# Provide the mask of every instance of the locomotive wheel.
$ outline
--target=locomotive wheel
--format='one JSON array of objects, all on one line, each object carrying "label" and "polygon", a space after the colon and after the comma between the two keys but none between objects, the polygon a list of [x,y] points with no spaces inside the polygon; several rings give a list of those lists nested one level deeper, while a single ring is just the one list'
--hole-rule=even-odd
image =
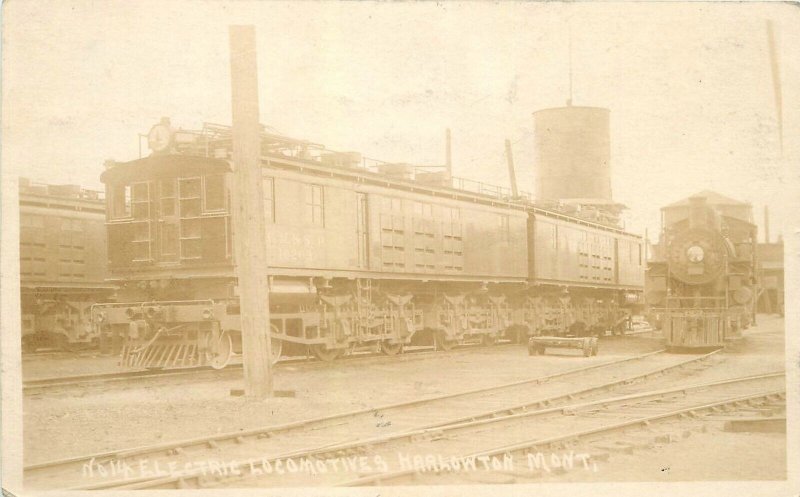
[{"label": "locomotive wheel", "polygon": [[393,356],[403,352],[403,343],[391,343],[387,340],[381,341],[381,352],[388,356]]},{"label": "locomotive wheel", "polygon": [[331,349],[327,348],[325,344],[315,344],[310,346],[312,354],[321,361],[326,362],[330,362],[334,360],[339,356],[342,351],[341,349]]},{"label": "locomotive wheel", "polygon": [[435,349],[438,351],[448,351],[452,349],[456,345],[456,341],[448,339],[446,333],[443,331],[437,331],[435,334]]},{"label": "locomotive wheel", "polygon": [[209,363],[214,369],[221,369],[227,366],[233,354],[233,347],[232,340],[228,332],[224,331],[220,336],[214,347],[214,354]]}]

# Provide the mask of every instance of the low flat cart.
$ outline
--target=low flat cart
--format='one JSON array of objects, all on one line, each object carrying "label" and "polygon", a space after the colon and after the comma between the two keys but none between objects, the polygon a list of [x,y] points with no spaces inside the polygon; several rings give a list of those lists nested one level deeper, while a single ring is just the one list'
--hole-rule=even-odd
[{"label": "low flat cart", "polygon": [[528,351],[529,355],[537,355],[544,354],[546,348],[570,348],[582,350],[584,358],[598,354],[598,341],[597,337],[566,337],[544,336],[530,338],[528,344]]}]

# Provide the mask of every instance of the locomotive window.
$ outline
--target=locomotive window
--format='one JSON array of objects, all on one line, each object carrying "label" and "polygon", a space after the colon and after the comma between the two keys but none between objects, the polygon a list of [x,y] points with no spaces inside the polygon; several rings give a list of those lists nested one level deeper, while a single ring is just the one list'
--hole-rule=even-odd
[{"label": "locomotive window", "polygon": [[136,219],[145,220],[149,218],[150,197],[149,192],[149,183],[137,183],[132,186],[132,192],[131,201],[133,216]]},{"label": "locomotive window", "polygon": [[274,183],[274,179],[271,177],[264,177],[263,180],[264,202],[264,207],[265,223],[275,223],[275,206]]},{"label": "locomotive window", "polygon": [[225,207],[225,186],[224,175],[213,175],[211,176],[206,176],[204,181],[205,189],[205,211],[212,211],[223,210]]},{"label": "locomotive window", "polygon": [[161,216],[175,216],[176,188],[176,184],[174,179],[168,179],[166,180],[161,180],[159,184],[160,186],[160,204]]},{"label": "locomotive window", "polygon": [[112,208],[112,216],[115,218],[125,218],[130,216],[131,194],[131,189],[130,185],[113,185],[109,193],[110,193]]},{"label": "locomotive window", "polygon": [[200,178],[187,178],[179,180],[180,210],[180,218],[195,217],[199,216],[201,212],[200,197]]},{"label": "locomotive window", "polygon": [[307,217],[312,225],[319,226],[324,226],[324,202],[323,187],[319,185],[306,185],[306,190],[305,194],[306,202],[306,207]]},{"label": "locomotive window", "polygon": [[192,199],[200,197],[200,192],[201,188],[200,183],[200,177],[196,178],[191,178],[181,179],[180,184],[180,194],[182,199]]}]

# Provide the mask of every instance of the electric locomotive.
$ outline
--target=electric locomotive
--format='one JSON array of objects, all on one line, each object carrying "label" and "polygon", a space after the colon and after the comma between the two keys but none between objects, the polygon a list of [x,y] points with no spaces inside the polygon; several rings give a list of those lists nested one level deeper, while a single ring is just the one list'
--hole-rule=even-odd
[{"label": "electric locomotive", "polygon": [[84,189],[76,185],[56,185],[36,184],[25,178],[19,178],[20,233],[20,282],[22,349],[26,352],[33,352],[40,348],[59,348],[67,350],[96,345],[98,338],[91,323],[90,308],[95,302],[102,302],[112,297],[114,288],[105,281],[107,274],[106,242],[104,233],[105,205],[100,192]]},{"label": "electric locomotive", "polygon": [[756,242],[757,228],[753,223],[751,206],[710,191],[705,191],[663,208],[661,241],[656,247],[647,272],[647,301],[661,317],[662,328],[668,348],[677,351],[700,351],[724,346],[726,340],[738,338],[755,318],[754,298],[756,283]]},{"label": "electric locomotive", "polygon": [[[309,353],[325,361],[363,349],[398,355],[406,345],[432,345],[443,351],[463,342],[495,343],[499,339],[522,340],[533,334],[588,334],[610,329],[626,316],[626,303],[637,299],[642,287],[641,239],[599,219],[536,206],[523,196],[517,198],[501,188],[448,176],[447,171],[421,172],[410,165],[371,162],[352,152],[332,152],[319,145],[265,132],[261,134],[263,188],[269,273],[272,357]],[[149,132],[151,155],[124,163],[109,163],[101,178],[106,186],[109,259],[112,280],[120,286],[118,303],[94,306],[93,319],[104,343],[121,354],[123,366],[139,367],[224,366],[241,347],[240,321],[233,249],[237,227],[230,225],[231,137],[228,127],[208,124],[198,131],[174,130],[166,119]]]}]

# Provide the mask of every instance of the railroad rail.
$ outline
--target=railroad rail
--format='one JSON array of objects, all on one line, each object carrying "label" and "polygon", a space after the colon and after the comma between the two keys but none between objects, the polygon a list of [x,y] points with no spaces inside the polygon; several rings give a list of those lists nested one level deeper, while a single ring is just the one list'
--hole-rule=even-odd
[{"label": "railroad rail", "polygon": [[[162,465],[216,457],[222,452],[237,459],[267,454],[273,459],[318,451],[325,448],[386,435],[439,427],[469,421],[499,419],[520,413],[568,403],[580,396],[596,394],[677,370],[709,367],[705,362],[717,352],[688,358],[656,352],[577,368],[546,376],[371,408],[352,411],[280,425],[117,451],[101,453],[32,465],[25,468],[26,485],[36,488],[61,488],[84,489],[129,486],[181,488],[187,486],[203,486],[202,475],[195,474],[161,478],[143,477],[134,481],[119,473],[115,478],[86,479],[82,477],[85,468],[132,464],[137,460],[160,461]],[[647,368],[657,354],[663,365]],[[576,376],[580,377],[581,387],[576,388]]]},{"label": "railroad rail", "polygon": [[[704,415],[740,409],[770,406],[774,409],[785,409],[785,373],[781,371],[627,395],[519,414],[499,421],[484,420],[443,427],[439,430],[404,434],[392,441],[405,439],[405,447],[385,442],[384,448],[391,445],[394,451],[410,450],[410,446],[425,454],[424,443],[446,438],[450,447],[457,447],[448,451],[439,444],[435,449],[445,460],[470,461],[501,457],[510,463],[502,470],[508,475],[523,479],[534,479],[540,477],[543,470],[537,466],[531,469],[531,455],[534,462],[541,452],[607,442],[610,437],[636,430],[647,430],[651,434],[657,423],[678,420],[701,420]],[[465,482],[463,476],[454,474],[453,467],[439,467],[435,472],[424,466],[410,469],[403,469],[326,483],[338,486],[355,486],[379,484],[435,484]],[[464,434],[473,451],[458,450],[458,440],[464,446]],[[363,443],[374,451],[383,441],[373,440]],[[517,439],[521,434],[530,438],[521,442]],[[487,448],[474,451],[480,445]],[[346,447],[334,447],[341,452]]]}]

